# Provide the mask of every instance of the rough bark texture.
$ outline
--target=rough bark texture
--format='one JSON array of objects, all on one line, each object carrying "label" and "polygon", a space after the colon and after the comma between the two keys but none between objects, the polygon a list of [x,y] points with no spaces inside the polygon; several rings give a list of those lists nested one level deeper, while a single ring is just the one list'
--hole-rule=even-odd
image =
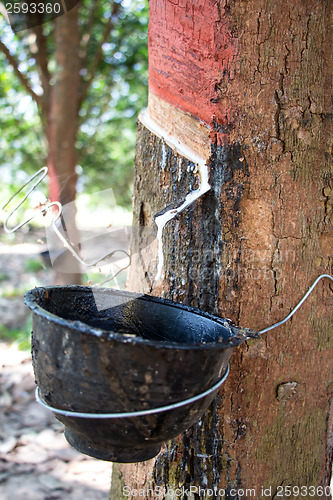
[{"label": "rough bark texture", "polygon": [[[196,176],[191,163],[176,155],[163,141],[140,125],[138,131],[134,207],[134,223],[144,225],[138,240],[134,240],[135,268],[130,281],[132,288],[144,290],[233,319],[236,324],[261,330],[286,316],[319,274],[332,271],[333,232],[332,227],[332,30],[332,3],[328,1],[236,0],[226,2],[219,0],[217,4],[237,49],[234,60],[215,85],[220,109],[232,109],[227,126],[223,125],[223,142],[217,133],[212,146],[210,169],[211,191],[166,226],[163,239],[165,275],[162,287],[152,290],[156,266],[152,261],[153,247],[140,252],[139,247],[144,247],[145,232],[154,227],[153,215],[175,200],[179,199],[196,186]],[[173,498],[157,494],[156,485],[171,489],[185,486],[217,487],[226,489],[226,498],[255,498],[249,493],[232,495],[231,488],[255,488],[257,498],[276,498],[279,486],[326,486],[330,482],[332,459],[332,399],[333,385],[332,284],[322,281],[289,323],[235,350],[231,360],[231,372],[217,399],[198,425],[167,445],[157,458],[142,464],[114,466],[111,500],[123,498],[123,485],[139,490],[126,498]],[[271,494],[263,496],[261,487],[272,487]]]}]

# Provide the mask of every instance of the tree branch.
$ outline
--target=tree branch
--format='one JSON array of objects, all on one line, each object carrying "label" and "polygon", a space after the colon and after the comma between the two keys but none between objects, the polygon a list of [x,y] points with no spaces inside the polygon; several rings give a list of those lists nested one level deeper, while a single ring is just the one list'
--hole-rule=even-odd
[{"label": "tree branch", "polygon": [[114,3],[110,18],[109,17],[108,21],[105,26],[103,35],[96,52],[94,60],[92,65],[89,71],[89,78],[83,83],[80,100],[80,106],[85,99],[88,93],[90,87],[95,77],[96,72],[103,56],[103,44],[107,41],[110,34],[114,26],[114,19],[113,21],[114,16],[118,14],[121,4]]},{"label": "tree branch", "polygon": [[19,80],[24,87],[27,92],[33,99],[39,107],[41,103],[41,97],[34,92],[30,84],[28,79],[19,69],[19,64],[15,57],[11,54],[6,45],[0,40],[0,49],[4,54]]}]

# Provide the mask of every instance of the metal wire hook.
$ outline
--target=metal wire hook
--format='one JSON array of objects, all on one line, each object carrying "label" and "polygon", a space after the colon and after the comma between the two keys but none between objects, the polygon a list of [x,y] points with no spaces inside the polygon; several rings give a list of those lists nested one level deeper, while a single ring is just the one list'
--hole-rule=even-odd
[{"label": "metal wire hook", "polygon": [[258,332],[260,334],[266,333],[267,332],[283,324],[288,321],[301,306],[307,298],[311,293],[321,279],[326,278],[331,279],[329,280],[333,281],[333,277],[331,275],[325,274],[321,274],[315,281],[300,301],[294,308],[284,319],[277,323]]}]

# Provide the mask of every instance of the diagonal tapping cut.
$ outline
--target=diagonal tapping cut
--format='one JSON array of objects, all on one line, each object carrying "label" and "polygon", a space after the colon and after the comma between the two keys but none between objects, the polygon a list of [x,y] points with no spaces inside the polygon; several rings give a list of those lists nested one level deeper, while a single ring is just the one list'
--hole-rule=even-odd
[{"label": "diagonal tapping cut", "polygon": [[164,261],[162,237],[164,228],[167,223],[211,189],[209,182],[209,172],[206,158],[199,156],[175,137],[168,133],[154,121],[152,120],[147,111],[139,116],[140,122],[154,134],[164,140],[169,147],[192,162],[197,165],[197,169],[199,177],[199,186],[196,190],[191,191],[180,201],[178,200],[172,204],[172,208],[163,210],[154,215],[154,220],[157,227],[158,257],[158,263],[157,272],[154,281],[158,281],[162,275]]},{"label": "diagonal tapping cut", "polygon": [[204,194],[209,191],[211,187],[208,181],[208,167],[205,161],[197,162],[200,179],[199,187],[195,190],[189,192],[186,196],[184,201],[179,205],[154,216],[155,223],[157,227],[158,255],[158,264],[157,273],[155,279],[157,281],[161,278],[164,261],[162,237],[164,228],[166,224],[190,205],[200,198]]}]

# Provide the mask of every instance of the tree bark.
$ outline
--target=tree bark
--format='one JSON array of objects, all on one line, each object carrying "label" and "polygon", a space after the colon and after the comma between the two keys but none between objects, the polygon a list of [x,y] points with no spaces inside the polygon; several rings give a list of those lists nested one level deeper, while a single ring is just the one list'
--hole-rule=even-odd
[{"label": "tree bark", "polygon": [[[199,108],[186,109],[186,69],[183,83],[164,92],[162,79],[149,89],[185,112],[189,111],[211,127],[211,153],[209,163],[210,191],[167,224],[163,232],[164,278],[159,287],[154,286],[156,267],[156,248],[145,249],[145,234],[154,228],[154,215],[195,188],[198,181],[193,164],[172,150],[165,142],[139,123],[138,130],[134,202],[134,224],[143,227],[133,243],[134,267],[130,280],[130,288],[163,296],[231,319],[238,325],[260,330],[286,317],[320,273],[332,273],[333,232],[332,227],[332,4],[328,1],[236,0],[231,2],[221,0],[214,2],[219,16],[203,21],[225,37],[225,44],[232,47],[222,71],[217,71],[209,93],[198,103],[209,101],[201,117]],[[288,486],[303,487],[304,498],[312,498],[310,488],[330,485],[333,452],[332,403],[333,385],[332,284],[322,281],[291,321],[253,341],[249,341],[235,350],[231,359],[231,372],[218,397],[198,424],[165,445],[158,457],[145,463],[114,465],[110,498],[174,499],[170,492],[180,488],[196,487],[191,496],[178,497],[199,499],[199,489],[225,489],[224,497],[215,492],[204,498],[288,498],[284,488]],[[150,0],[151,13],[160,8],[161,24],[167,8],[173,8],[176,16],[185,16],[192,30],[197,26],[193,19],[195,7],[192,1]],[[331,498],[327,489],[322,496],[319,489],[314,496],[318,498]],[[225,53],[221,44],[219,50],[211,49],[215,58]],[[167,46],[162,57],[170,63]],[[123,494],[125,485],[130,489],[131,495]]]}]

